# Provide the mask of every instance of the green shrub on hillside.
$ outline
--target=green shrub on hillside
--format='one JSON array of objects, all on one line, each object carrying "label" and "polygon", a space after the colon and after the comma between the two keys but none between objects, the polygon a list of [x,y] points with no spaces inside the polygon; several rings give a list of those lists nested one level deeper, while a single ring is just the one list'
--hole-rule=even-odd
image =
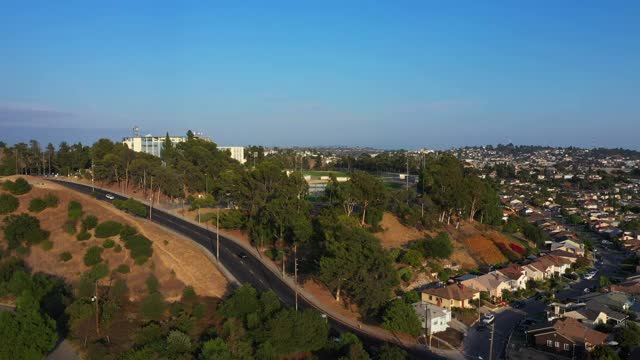
[{"label": "green shrub on hillside", "polygon": [[116,271],[120,273],[125,274],[130,272],[130,267],[126,264],[120,264],[116,269]]},{"label": "green shrub on hillside", "polygon": [[82,206],[79,202],[75,201],[71,201],[68,205],[68,219],[75,222],[81,218],[83,214],[83,210]]},{"label": "green shrub on hillside", "polygon": [[40,223],[38,219],[28,214],[23,213],[18,215],[8,215],[3,221],[4,225],[3,229],[5,238],[7,240],[9,249],[14,249],[26,244],[28,246],[40,243],[40,242],[49,238],[50,232],[40,229]]},{"label": "green shrub on hillside", "polygon": [[398,274],[401,279],[406,282],[410,282],[413,277],[413,274],[410,267],[405,267],[398,270]]},{"label": "green shrub on hillside", "polygon": [[29,208],[28,208],[30,212],[40,212],[46,209],[46,204],[43,199],[39,198],[35,198],[30,201]]},{"label": "green shrub on hillside", "polygon": [[419,251],[411,249],[405,251],[403,255],[401,256],[400,261],[401,263],[409,265],[415,267],[421,266],[424,260],[424,256]]},{"label": "green shrub on hillside", "polygon": [[29,211],[34,212],[40,212],[48,208],[58,207],[58,199],[54,194],[49,194],[42,198],[35,198],[31,200],[29,207]]},{"label": "green shrub on hillside", "polygon": [[121,231],[123,227],[120,223],[113,221],[108,221],[98,224],[95,231],[95,236],[98,238],[106,238],[118,235]]},{"label": "green shrub on hillside", "polygon": [[64,252],[59,255],[59,260],[63,262],[66,262],[71,260],[72,259],[72,255],[71,253],[67,251],[68,252]]},{"label": "green shrub on hillside", "polygon": [[107,249],[109,248],[113,248],[115,245],[115,241],[111,239],[106,239],[103,243],[103,248]]},{"label": "green shrub on hillside", "polygon": [[90,230],[95,228],[98,224],[98,219],[96,216],[92,215],[87,215],[82,221],[82,225],[85,230]]},{"label": "green shrub on hillside", "polygon": [[45,203],[47,208],[54,208],[58,206],[59,202],[59,201],[58,197],[53,194],[49,193],[43,199]]},{"label": "green shrub on hillside", "polygon": [[52,249],[53,247],[53,243],[49,240],[48,239],[41,242],[41,247],[44,251],[48,251]]},{"label": "green shrub on hillside", "polygon": [[138,232],[136,228],[132,226],[128,225],[124,225],[121,231],[120,232],[120,237],[123,239],[129,236],[131,236],[137,234]]},{"label": "green shrub on hillside", "polygon": [[136,228],[129,227],[125,227],[120,234],[122,241],[124,241],[125,247],[130,251],[130,255],[134,260],[137,265],[141,265],[145,263],[153,254],[152,243],[149,239],[142,235],[137,233]]},{"label": "green shrub on hillside", "polygon": [[95,265],[99,263],[103,260],[101,256],[103,249],[102,247],[94,246],[90,248],[89,248],[83,258],[84,262],[86,266],[91,266]]},{"label": "green shrub on hillside", "polygon": [[20,177],[15,182],[8,180],[2,184],[4,189],[15,195],[20,195],[28,193],[32,187],[24,178]]},{"label": "green shrub on hillside", "polygon": [[76,237],[78,241],[85,241],[90,239],[91,238],[91,234],[85,231],[84,231],[77,234]]},{"label": "green shrub on hillside", "polygon": [[8,194],[1,194],[0,197],[0,215],[3,215],[11,213],[16,210],[19,206],[19,202],[18,198]]},{"label": "green shrub on hillside", "polygon": [[71,235],[75,234],[77,230],[76,229],[76,223],[73,221],[69,220],[65,222],[64,227],[65,232]]}]

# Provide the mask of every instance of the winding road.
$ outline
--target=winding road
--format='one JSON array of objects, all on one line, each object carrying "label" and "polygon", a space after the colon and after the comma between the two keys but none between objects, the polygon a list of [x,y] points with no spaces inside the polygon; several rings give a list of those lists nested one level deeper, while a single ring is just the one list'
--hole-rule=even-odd
[{"label": "winding road", "polygon": [[[270,289],[276,292],[282,301],[289,306],[295,306],[295,289],[298,289],[299,308],[313,308],[325,315],[333,328],[341,332],[347,331],[357,334],[367,346],[376,348],[386,342],[395,344],[405,349],[413,358],[428,359],[441,359],[441,356],[430,351],[422,345],[407,342],[380,328],[359,323],[335,313],[296,285],[290,277],[284,277],[273,264],[263,260],[255,249],[247,245],[220,234],[220,265],[240,283],[247,283],[262,291]],[[173,215],[154,207],[152,211],[152,221],[189,238],[202,246],[215,256],[216,252],[216,233],[197,224]],[[79,192],[92,194],[92,187],[88,185],[56,179],[50,180]],[[108,193],[113,194],[116,199],[125,200],[127,197],[117,193],[95,187],[98,199],[109,201],[104,197]],[[150,207],[145,203],[148,213]],[[445,351],[441,351],[445,355],[450,355]]]}]

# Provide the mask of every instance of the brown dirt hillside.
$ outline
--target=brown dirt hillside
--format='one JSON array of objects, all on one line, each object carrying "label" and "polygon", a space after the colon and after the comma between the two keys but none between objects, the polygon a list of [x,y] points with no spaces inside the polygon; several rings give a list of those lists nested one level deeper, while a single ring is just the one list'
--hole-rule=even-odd
[{"label": "brown dirt hillside", "polygon": [[[223,297],[227,288],[227,281],[212,262],[195,243],[188,239],[164,229],[146,220],[131,216],[118,210],[110,204],[79,193],[50,182],[36,178],[25,177],[34,187],[29,193],[19,196],[21,206],[14,213],[28,212],[29,200],[51,193],[57,196],[60,202],[57,208],[47,209],[39,213],[30,213],[40,220],[42,228],[51,232],[50,239],[53,243],[53,249],[46,251],[40,246],[32,246],[30,253],[24,260],[36,271],[40,271],[60,276],[73,283],[77,282],[83,272],[88,270],[83,261],[83,257],[87,249],[93,246],[101,246],[104,240],[93,237],[86,241],[78,241],[75,236],[67,234],[62,227],[67,217],[67,206],[70,201],[75,200],[81,203],[85,215],[91,214],[97,216],[100,222],[111,220],[134,226],[144,235],[153,242],[153,256],[142,266],[135,265],[119,237],[111,238],[123,247],[121,253],[116,253],[113,248],[104,250],[102,257],[112,270],[123,264],[129,265],[131,273],[116,275],[126,278],[133,301],[146,295],[145,279],[151,274],[155,274],[161,284],[160,291],[170,300],[180,298],[184,286],[191,285],[201,296]],[[59,255],[66,251],[70,252],[74,258],[67,262],[59,261]],[[0,240],[4,241],[4,234],[0,231]],[[13,179],[18,177],[7,177],[0,180]]]},{"label": "brown dirt hillside", "polygon": [[385,212],[379,226],[384,230],[374,234],[380,241],[382,246],[385,248],[395,248],[404,246],[410,241],[419,239],[424,237],[425,233],[415,228],[403,225],[396,216],[388,212]]},{"label": "brown dirt hillside", "polygon": [[[448,232],[453,242],[454,251],[450,260],[466,269],[476,268],[482,265],[491,265],[508,261],[498,246],[502,242],[507,250],[513,240],[497,231],[485,226],[475,223],[463,222],[457,229],[454,225],[445,226],[442,230]],[[411,241],[422,238],[426,235],[436,236],[437,231],[429,232],[422,232],[415,228],[403,225],[395,215],[386,212],[380,224],[383,231],[374,234],[381,242],[382,246],[387,249],[402,247]],[[512,256],[518,256],[514,252]]]},{"label": "brown dirt hillside", "polygon": [[515,241],[501,233],[490,228],[484,227],[477,224],[464,223],[457,229],[454,228],[450,230],[454,238],[466,248],[469,249],[469,253],[475,258],[478,263],[490,265],[507,262],[508,260],[500,249],[498,244],[504,244],[503,248],[507,249],[515,258],[520,256],[509,249],[509,244]]}]

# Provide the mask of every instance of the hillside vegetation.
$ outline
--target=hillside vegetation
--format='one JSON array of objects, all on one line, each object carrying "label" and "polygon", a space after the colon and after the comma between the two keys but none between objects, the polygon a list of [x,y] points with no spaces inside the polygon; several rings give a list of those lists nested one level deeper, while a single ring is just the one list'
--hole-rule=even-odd
[{"label": "hillside vegetation", "polygon": [[[0,214],[0,222],[4,230],[0,233],[0,248],[4,254],[11,251],[21,256],[31,269],[62,277],[75,285],[92,276],[97,276],[107,282],[109,278],[126,278],[133,298],[145,287],[145,279],[152,274],[161,281],[160,291],[168,298],[178,298],[185,286],[191,285],[203,296],[223,296],[228,284],[212,262],[191,241],[165,231],[154,225],[146,223],[113,207],[109,204],[41,180],[30,179],[29,192],[15,196],[19,204],[1,207],[10,210]],[[0,198],[14,196],[0,189]],[[11,183],[21,183],[25,176]]]}]

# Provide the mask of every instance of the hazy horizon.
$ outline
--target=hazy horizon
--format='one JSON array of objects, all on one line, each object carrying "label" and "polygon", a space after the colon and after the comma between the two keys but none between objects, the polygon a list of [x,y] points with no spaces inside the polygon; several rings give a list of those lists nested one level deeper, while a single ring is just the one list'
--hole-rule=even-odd
[{"label": "hazy horizon", "polygon": [[[132,136],[132,129],[86,129],[79,128],[75,129],[59,128],[34,128],[28,129],[17,127],[1,127],[0,140],[10,145],[21,142],[26,143],[33,139],[39,141],[42,147],[51,142],[57,148],[61,141],[71,144],[80,142],[85,145],[90,145],[101,138],[107,138],[119,143],[124,137]],[[270,147],[279,147],[283,148],[292,147],[365,147],[382,150],[414,150],[421,149],[448,150],[453,148],[507,144],[558,147],[575,147],[588,149],[601,147],[606,148],[621,148],[640,151],[640,146],[631,147],[619,146],[603,146],[596,144],[560,144],[548,142],[544,143],[524,143],[506,139],[502,141],[483,143],[462,143],[450,145],[437,143],[409,146],[379,146],[374,144],[360,143],[328,143],[300,144],[292,143],[288,144],[276,143],[230,143],[211,138],[218,146],[245,146],[254,145]],[[155,136],[164,136],[167,131],[152,132],[148,131],[140,131],[140,135],[151,134]],[[184,136],[187,130],[181,131],[168,131],[172,136]],[[205,132],[205,137],[212,135]],[[199,131],[199,129],[190,129],[194,131]]]}]

